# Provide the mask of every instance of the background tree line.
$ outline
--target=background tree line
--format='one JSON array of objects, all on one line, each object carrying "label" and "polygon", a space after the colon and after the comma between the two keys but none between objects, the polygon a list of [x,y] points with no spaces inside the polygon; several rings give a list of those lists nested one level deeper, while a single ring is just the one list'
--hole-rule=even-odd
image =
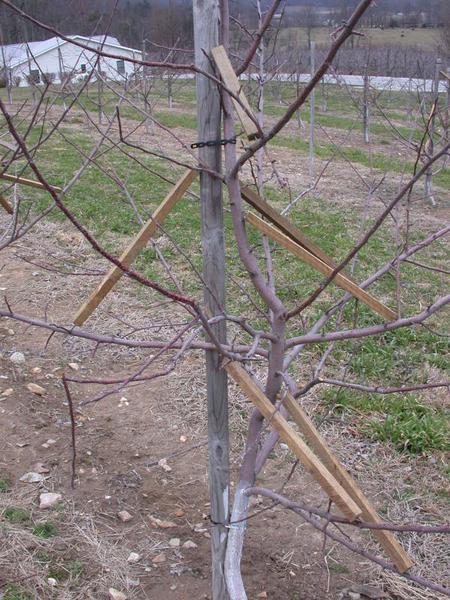
[{"label": "background tree line", "polygon": [[[155,46],[193,48],[193,30],[191,2],[187,0],[119,0],[115,17],[109,26],[111,12],[114,5],[114,0],[73,0],[69,3],[64,0],[16,0],[15,4],[39,20],[44,21],[65,34],[98,35],[107,32],[119,39],[121,44],[141,49],[143,40],[150,40],[157,45],[147,44],[147,51],[161,58],[166,51]],[[368,68],[372,75],[432,77],[435,59],[438,51],[442,58],[450,57],[450,2],[446,0],[432,0],[425,6],[418,0],[380,0],[368,10],[363,24],[368,27],[389,27],[401,13],[404,19],[439,26],[429,49],[412,48],[407,46],[383,44],[369,50],[367,38],[354,38],[341,50],[339,68],[345,72],[358,74]],[[291,68],[304,60],[307,69],[308,56],[302,50],[307,50],[315,27],[327,25],[332,28],[343,21],[354,8],[355,0],[289,0],[281,18],[275,21],[272,27],[274,31],[279,27],[302,27],[307,33],[300,40],[287,34],[278,41],[278,49],[272,60],[283,62]],[[5,44],[46,39],[51,35],[29,21],[20,19],[4,6],[0,4],[0,32]],[[257,29],[253,1],[235,0],[230,7],[237,21],[243,23],[248,30]],[[250,41],[245,31],[235,24],[232,37],[236,50]],[[186,57],[175,53],[171,59],[176,61],[178,57],[184,61]],[[353,53],[355,43],[358,51]]]}]

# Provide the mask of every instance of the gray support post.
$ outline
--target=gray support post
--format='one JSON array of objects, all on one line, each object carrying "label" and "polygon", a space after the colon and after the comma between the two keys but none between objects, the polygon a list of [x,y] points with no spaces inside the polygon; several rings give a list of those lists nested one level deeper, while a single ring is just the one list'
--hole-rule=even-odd
[{"label": "gray support post", "polygon": [[101,78],[101,64],[99,59],[97,70],[97,91],[98,113],[98,121],[100,125],[103,123],[103,82]]},{"label": "gray support post", "polygon": [[[315,135],[315,89],[313,89],[310,94],[310,129],[309,152],[308,172],[310,177],[313,178],[314,174],[314,167],[313,169],[314,161]],[[315,71],[315,42],[311,40],[310,47],[310,60],[311,78]]]},{"label": "gray support post", "polygon": [[364,80],[363,91],[363,120],[364,142],[368,145],[370,141],[369,104],[369,76],[367,71],[369,67],[366,67],[363,80]]},{"label": "gray support post", "polygon": [[[220,367],[221,357],[217,351],[206,351],[209,455],[209,472],[211,515],[212,523],[219,523],[211,528],[212,572],[212,600],[226,600],[228,597],[224,575],[224,563],[227,539],[227,529],[223,524],[229,521],[229,454],[227,381],[226,372]],[[207,309],[212,316],[222,313],[225,299],[225,265],[222,187],[221,181],[204,172],[200,176],[200,188],[202,227],[203,275],[205,282],[204,298]],[[219,0],[193,0],[194,22],[195,62],[203,71],[213,72],[209,58],[211,49],[219,44]],[[198,140],[203,141],[219,139],[221,132],[221,108],[219,92],[214,82],[197,73],[197,100]],[[221,172],[221,152],[219,146],[199,148],[199,159],[202,164],[217,172]],[[213,325],[215,334],[220,341],[226,341],[225,321]]]},{"label": "gray support post", "polygon": [[[144,107],[145,112],[150,115],[151,111],[151,107],[150,103],[148,99],[149,93],[149,83],[148,79],[149,75],[149,68],[144,64],[142,72],[142,83],[141,87]],[[147,61],[147,50],[146,39],[143,39],[142,46],[142,59]],[[150,125],[149,120],[147,116],[145,116],[145,127],[147,135],[150,131]]]},{"label": "gray support post", "polygon": [[[439,101],[439,87],[440,73],[442,62],[440,58],[437,58],[435,66],[435,71],[432,86],[431,100],[432,104]],[[434,155],[434,144],[435,124],[437,109],[436,109],[431,117],[428,130],[427,155],[429,159]],[[432,206],[436,205],[432,189],[433,166],[431,165],[427,170],[425,177],[425,199],[429,201]]]}]

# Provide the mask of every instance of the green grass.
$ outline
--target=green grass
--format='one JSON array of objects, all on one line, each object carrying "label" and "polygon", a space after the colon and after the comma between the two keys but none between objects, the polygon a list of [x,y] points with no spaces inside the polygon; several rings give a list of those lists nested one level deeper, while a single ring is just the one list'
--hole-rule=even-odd
[{"label": "green grass", "polygon": [[3,511],[2,516],[12,524],[25,524],[29,523],[31,519],[30,514],[27,510],[12,506],[8,507]]},{"label": "green grass", "polygon": [[34,526],[32,533],[36,536],[44,539],[48,539],[54,537],[58,535],[58,530],[56,526],[51,522],[42,522],[44,523],[39,523]]},{"label": "green grass", "polygon": [[157,111],[155,114],[155,118],[163,125],[168,128],[181,127],[195,130],[197,127],[197,119],[195,115],[188,113],[184,113],[165,111]]},{"label": "green grass", "polygon": [[35,553],[34,557],[38,564],[43,565],[47,565],[51,563],[52,559],[50,555],[47,551],[43,550],[39,550]]},{"label": "green grass", "polygon": [[61,582],[69,580],[73,583],[75,583],[81,579],[85,572],[85,566],[83,562],[79,560],[74,560],[67,562],[53,562],[48,565],[48,576],[53,578]]},{"label": "green grass", "polygon": [[0,476],[0,493],[6,493],[10,491],[11,487],[11,482],[9,478],[5,476]]},{"label": "green grass", "polygon": [[408,403],[397,413],[387,415],[381,422],[371,421],[369,434],[375,439],[384,442],[391,442],[397,450],[415,455],[420,454],[425,454],[431,451],[450,451],[450,429],[448,422],[449,415],[439,415],[430,407],[415,403]]},{"label": "green grass", "polygon": [[79,560],[74,560],[69,563],[68,564],[68,568],[71,580],[75,582],[81,579],[83,576],[85,572],[85,566],[83,562]]},{"label": "green grass", "polygon": [[[412,176],[414,167],[414,163],[393,156],[367,152],[359,148],[342,146],[338,146],[331,143],[322,143],[315,146],[315,155],[324,160],[328,160],[334,157],[337,160],[345,160],[351,163],[359,164],[365,167],[370,167],[384,172],[405,173]],[[280,135],[273,139],[269,144],[285,147],[305,153],[309,153],[309,142],[299,137],[287,136]],[[446,168],[441,170],[434,176],[433,181],[438,185],[445,188],[450,189],[450,169]]]},{"label": "green grass", "polygon": [[[415,328],[408,329],[404,328],[373,338],[366,338],[356,345],[357,350],[350,363],[354,373],[361,379],[374,381],[378,377],[385,377],[393,373],[398,373],[398,381],[394,382],[400,385],[407,373],[409,383],[426,383],[426,381],[419,381],[418,376],[414,376],[414,371],[411,366],[428,364],[433,367],[449,372],[450,368],[448,359],[450,350],[448,341],[436,335],[425,329]],[[345,344],[341,347],[346,348]],[[350,345],[346,347],[350,349]]]},{"label": "green grass", "polygon": [[5,587],[2,597],[1,596],[2,600],[33,600],[32,595],[27,592],[20,587],[14,584],[10,584]]},{"label": "green grass", "polygon": [[435,492],[435,497],[439,500],[444,502],[445,504],[450,505],[450,491],[447,489],[442,489]]},{"label": "green grass", "polygon": [[392,394],[388,395],[374,394],[364,394],[354,390],[330,388],[323,393],[323,403],[337,412],[350,412],[350,414],[366,413],[371,415],[369,420],[364,420],[363,430],[371,438],[378,441],[391,443],[398,451],[416,455],[425,454],[436,451],[442,451],[446,452],[450,450],[450,411],[442,407],[424,404],[411,394]]}]

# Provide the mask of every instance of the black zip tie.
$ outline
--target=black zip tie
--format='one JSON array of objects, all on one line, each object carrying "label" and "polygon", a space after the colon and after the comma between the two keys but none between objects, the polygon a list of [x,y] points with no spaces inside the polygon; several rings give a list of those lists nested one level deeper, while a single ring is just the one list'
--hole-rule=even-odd
[{"label": "black zip tie", "polygon": [[236,144],[236,138],[234,137],[235,138],[214,140],[203,142],[196,142],[191,144],[190,147],[193,149],[207,147],[220,146],[224,146],[227,144]]}]

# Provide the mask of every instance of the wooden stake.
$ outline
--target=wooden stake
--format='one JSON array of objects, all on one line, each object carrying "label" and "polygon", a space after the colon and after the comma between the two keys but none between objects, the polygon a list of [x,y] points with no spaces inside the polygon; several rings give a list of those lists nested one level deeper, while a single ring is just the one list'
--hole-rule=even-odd
[{"label": "wooden stake", "polygon": [[[252,140],[260,136],[256,123],[250,118],[246,111],[252,113],[250,105],[242,89],[242,85],[237,77],[224,47],[221,45],[210,50],[218,70],[225,85],[235,96],[239,97],[241,104],[232,96],[232,101],[238,117],[249,140]],[[246,110],[243,109],[244,105]]]},{"label": "wooden stake", "polygon": [[[288,237],[252,213],[246,214],[246,220],[253,225],[260,231],[268,236],[302,260],[324,275],[329,276],[334,269],[308,251],[304,248],[294,242]],[[373,310],[388,320],[394,320],[397,318],[396,313],[384,305],[348,278],[340,273],[334,276],[335,284],[350,293]]]},{"label": "wooden stake", "polygon": [[362,513],[360,508],[329,471],[313,453],[302,439],[264,394],[246,371],[236,362],[229,362],[224,366],[227,371],[274,429],[320,485],[324,491],[335,503],[346,517],[352,521],[358,518]]},{"label": "wooden stake", "polygon": [[[0,173],[0,179],[3,179],[12,183],[21,184],[27,186],[46,190],[46,187],[40,182],[17,176],[12,175],[7,173]],[[55,186],[49,186],[56,192],[61,192],[62,188]]]},{"label": "wooden stake", "polygon": [[[229,496],[230,490],[228,405],[228,388],[227,373],[221,367],[221,356],[217,350],[209,350],[205,352],[208,425],[208,472],[211,520],[215,524],[211,528],[211,574],[212,600],[225,600],[229,598],[225,578],[225,562],[230,514]],[[202,233],[203,279],[203,293],[206,312],[212,316],[222,314],[225,309],[225,260],[223,190],[221,181],[204,170],[200,176],[200,198]],[[195,65],[212,76],[213,70],[210,54],[219,42],[221,9],[219,0],[193,0]],[[197,73],[196,78],[197,130],[198,139],[205,141],[216,140],[221,137],[221,100],[218,86],[209,78]],[[199,163],[217,173],[222,173],[220,146],[205,146],[199,149]],[[226,321],[222,320],[212,326],[214,334],[221,344],[226,342]]]},{"label": "wooden stake", "polygon": [[10,214],[13,214],[13,208],[8,200],[1,194],[0,195],[0,204],[5,210],[7,212]]},{"label": "wooden stake", "polygon": [[[288,392],[283,401],[283,405],[287,410],[312,448],[325,466],[349,495],[361,509],[364,520],[371,523],[378,524],[384,523],[352,477],[345,469],[327,445],[325,441],[317,430],[312,421],[292,395]],[[396,539],[392,532],[384,530],[371,530],[374,535],[393,562],[401,574],[406,571],[414,565],[409,556]]]},{"label": "wooden stake", "polygon": [[[160,225],[176,203],[186,192],[196,176],[196,171],[189,169],[170,191],[161,204],[152,216],[144,225],[140,231],[120,257],[120,261],[125,267],[129,266],[144,248],[151,237],[157,230]],[[80,326],[85,322],[123,275],[123,271],[118,266],[113,266],[97,288],[79,310],[73,320],[76,325]]]}]

